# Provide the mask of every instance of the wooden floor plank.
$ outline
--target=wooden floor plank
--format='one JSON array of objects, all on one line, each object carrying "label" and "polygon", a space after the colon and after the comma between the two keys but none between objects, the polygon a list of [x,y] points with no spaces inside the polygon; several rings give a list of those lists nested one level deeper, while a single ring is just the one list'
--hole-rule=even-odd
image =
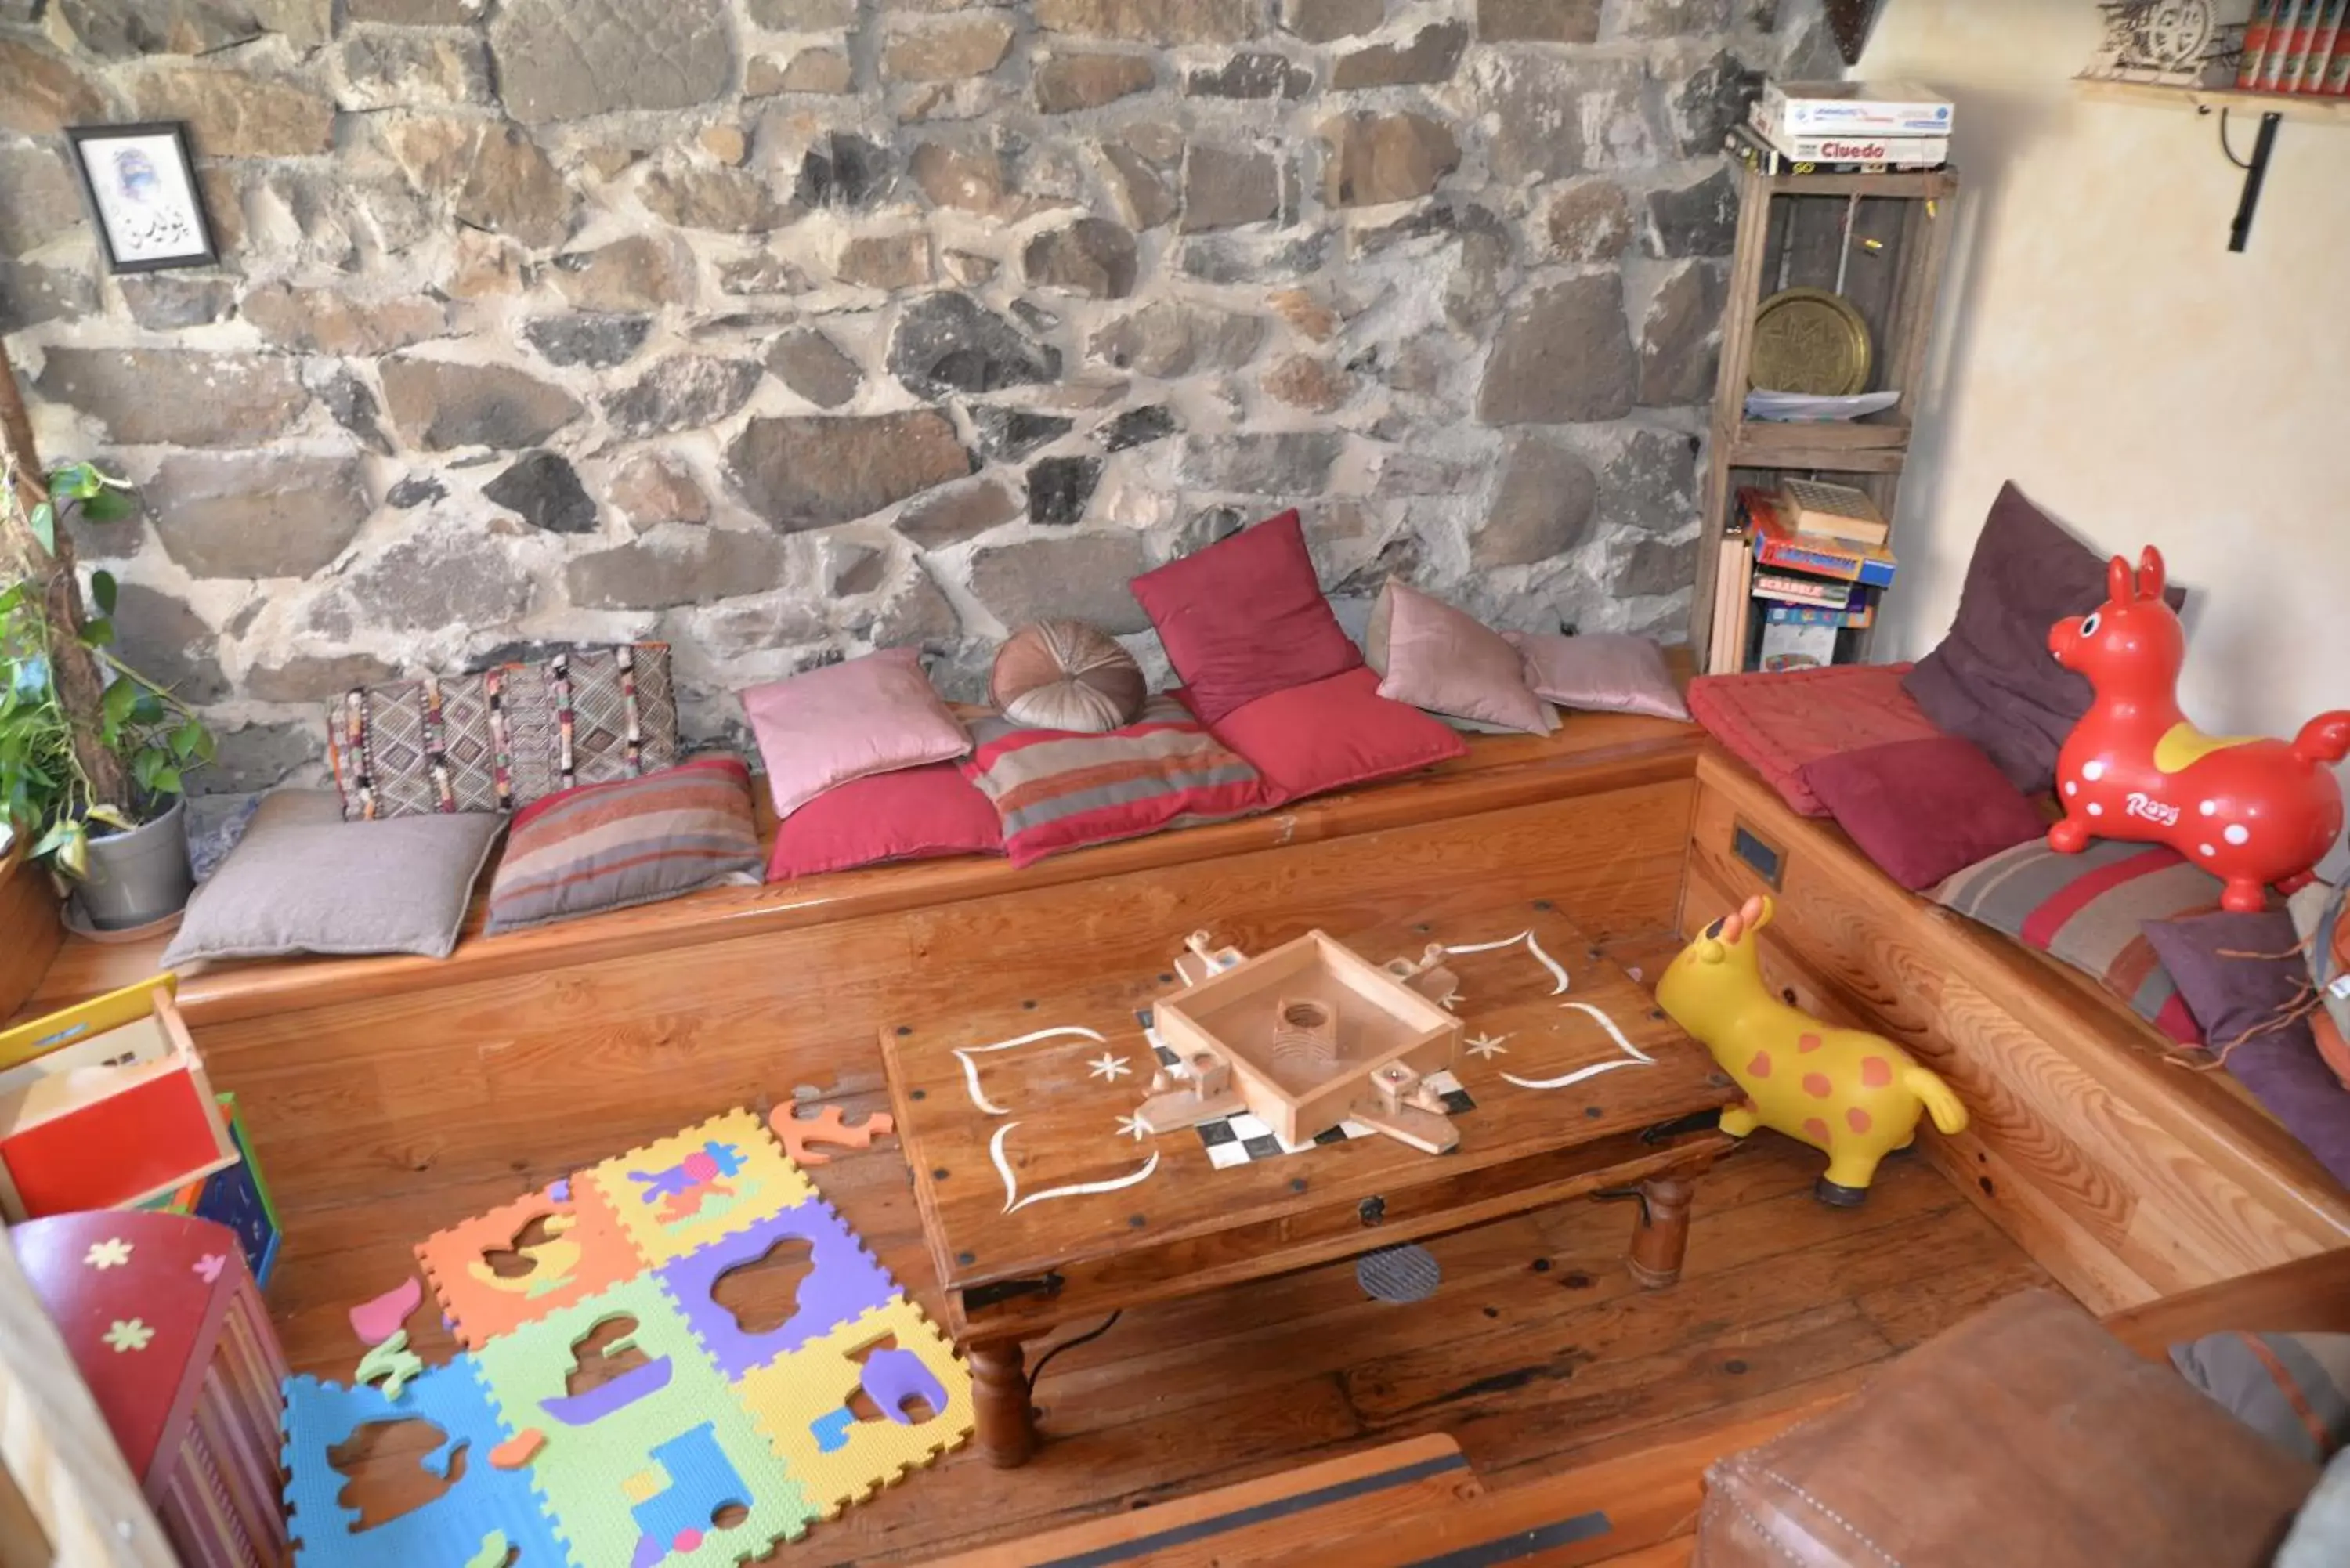
[{"label": "wooden floor plank", "polygon": [[[1700,1181],[1687,1276],[1670,1291],[1638,1292],[1622,1269],[1633,1216],[1626,1204],[1577,1203],[1431,1241],[1445,1282],[1429,1301],[1399,1305],[1368,1300],[1346,1263],[1129,1314],[1112,1333],[1055,1362],[1038,1386],[1048,1441],[1028,1469],[1006,1474],[962,1451],[777,1552],[778,1563],[910,1563],[1230,1485],[1428,1433],[1451,1432],[1489,1485],[1515,1485],[1660,1441],[1686,1439],[1851,1388],[1886,1356],[1999,1295],[2045,1279],[1926,1162],[1889,1163],[1862,1210],[1829,1210],[1809,1198],[1818,1157],[1774,1137],[1758,1137]],[[425,1234],[564,1173],[534,1168],[463,1183],[392,1187],[368,1203],[295,1210],[271,1304],[295,1369],[347,1382],[361,1352],[346,1312],[411,1272],[411,1245]],[[866,1151],[839,1153],[811,1178],[917,1299],[936,1298],[902,1156],[888,1139]],[[428,1362],[449,1355],[447,1338],[428,1310],[410,1324]],[[360,1467],[403,1463],[395,1443]]]}]

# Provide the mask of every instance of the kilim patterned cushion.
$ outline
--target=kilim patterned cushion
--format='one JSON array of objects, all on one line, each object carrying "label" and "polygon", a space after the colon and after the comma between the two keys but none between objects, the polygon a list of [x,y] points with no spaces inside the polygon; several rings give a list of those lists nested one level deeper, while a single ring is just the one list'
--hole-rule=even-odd
[{"label": "kilim patterned cushion", "polygon": [[504,812],[577,785],[635,777],[672,764],[677,757],[677,716],[667,644],[650,643],[572,651],[542,661],[499,666],[475,675],[390,683],[351,691],[329,713],[330,760],[348,820],[372,819],[428,813]]}]

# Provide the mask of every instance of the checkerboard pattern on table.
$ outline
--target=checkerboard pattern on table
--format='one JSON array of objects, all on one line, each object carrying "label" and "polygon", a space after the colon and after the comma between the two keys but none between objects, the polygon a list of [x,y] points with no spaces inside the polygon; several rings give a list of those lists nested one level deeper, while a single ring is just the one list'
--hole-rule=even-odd
[{"label": "checkerboard pattern on table", "polygon": [[[428,1239],[416,1250],[464,1352],[391,1391],[296,1377],[287,1382],[286,1496],[300,1568],[363,1568],[424,1563],[570,1563],[576,1568],[717,1568],[759,1555],[959,1444],[972,1432],[970,1378],[952,1349],[791,1162],[756,1116],[737,1110],[622,1156]],[[362,1530],[328,1453],[364,1427],[410,1418],[441,1434],[422,1464],[452,1485],[421,1508]],[[810,1265],[782,1323],[754,1328],[717,1300],[722,1278],[783,1248],[805,1248]]]},{"label": "checkerboard pattern on table", "polygon": [[[1196,1129],[1213,1168],[1223,1169],[1258,1160],[1301,1153],[1316,1147],[1378,1135],[1373,1129],[1348,1119],[1305,1140],[1291,1144],[1279,1137],[1269,1125],[1253,1113],[1246,1112],[1198,1124]],[[1475,1108],[1475,1101],[1453,1073],[1440,1070],[1426,1079],[1441,1096],[1448,1115],[1457,1115]],[[1159,1067],[1178,1077],[1188,1076],[1188,1070],[1157,1031],[1151,1012],[1145,1009],[1137,1014]]]}]

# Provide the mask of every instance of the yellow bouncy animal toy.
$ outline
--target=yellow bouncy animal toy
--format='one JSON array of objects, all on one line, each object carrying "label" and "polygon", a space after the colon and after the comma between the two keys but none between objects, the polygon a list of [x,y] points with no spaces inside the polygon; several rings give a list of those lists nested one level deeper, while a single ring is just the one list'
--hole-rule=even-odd
[{"label": "yellow bouncy animal toy", "polygon": [[1745,1093],[1746,1101],[1721,1113],[1721,1130],[1741,1138],[1762,1125],[1825,1151],[1830,1161],[1814,1191],[1821,1202],[1846,1208],[1862,1202],[1881,1158],[1910,1142],[1922,1109],[1946,1135],[1964,1130],[1969,1117],[1948,1084],[1890,1041],[1876,1034],[1828,1025],[1773,996],[1760,975],[1758,933],[1773,917],[1773,900],[1757,896],[1707,929],[1673,961],[1657,984],[1658,1002],[1684,1030],[1701,1042]]}]

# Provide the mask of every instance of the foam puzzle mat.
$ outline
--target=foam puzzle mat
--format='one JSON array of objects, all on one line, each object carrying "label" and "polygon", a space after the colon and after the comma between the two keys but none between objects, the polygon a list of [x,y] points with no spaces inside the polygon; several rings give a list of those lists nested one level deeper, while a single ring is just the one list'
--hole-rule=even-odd
[{"label": "foam puzzle mat", "polygon": [[[462,1351],[400,1386],[288,1379],[286,1426],[286,1498],[299,1568],[495,1564],[524,1568],[715,1568],[758,1556],[961,1444],[972,1431],[970,1377],[955,1353],[750,1112],[734,1110],[428,1237],[415,1251]],[[364,1530],[331,1455],[367,1427],[405,1421],[427,1422],[440,1438],[417,1458],[430,1501]],[[806,1245],[810,1266],[781,1321],[754,1328],[717,1300],[722,1277],[793,1242]],[[598,1356],[627,1359],[611,1376],[581,1376]]]}]

